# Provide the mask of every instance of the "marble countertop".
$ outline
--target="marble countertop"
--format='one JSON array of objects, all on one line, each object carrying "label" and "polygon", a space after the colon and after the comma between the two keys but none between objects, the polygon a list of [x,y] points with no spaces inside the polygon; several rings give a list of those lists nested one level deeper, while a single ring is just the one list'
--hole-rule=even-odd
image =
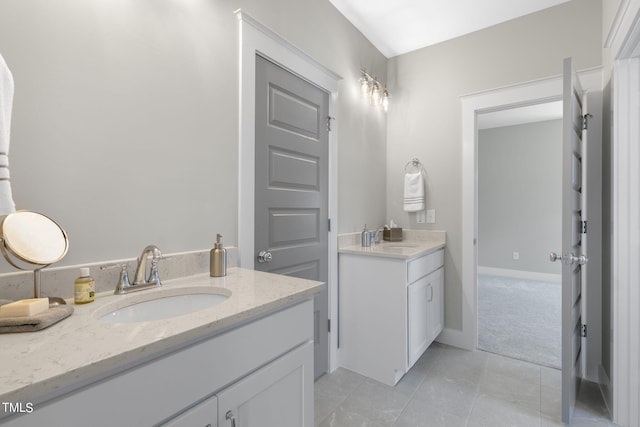
[{"label": "marble countertop", "polygon": [[369,247],[364,247],[358,244],[339,248],[339,253],[371,256],[396,258],[403,259],[410,259],[434,252],[445,247],[446,243],[443,233],[442,238],[436,237],[427,240],[409,239],[397,242],[390,242],[384,241],[377,244],[373,244]]},{"label": "marble countertop", "polygon": [[[309,298],[322,289],[324,283],[238,268],[229,268],[227,277],[213,278],[204,274],[169,280],[158,290],[146,290],[126,295],[113,295],[112,291],[98,294],[94,303],[74,306],[75,310],[70,317],[42,331],[0,335],[0,401],[39,403],[118,371],[148,360],[203,338],[213,336],[234,326]],[[209,293],[213,292],[230,295],[229,299],[219,305],[184,315],[158,320],[133,323],[107,324],[98,318],[114,309],[150,299],[153,293],[180,294],[186,291]]]}]

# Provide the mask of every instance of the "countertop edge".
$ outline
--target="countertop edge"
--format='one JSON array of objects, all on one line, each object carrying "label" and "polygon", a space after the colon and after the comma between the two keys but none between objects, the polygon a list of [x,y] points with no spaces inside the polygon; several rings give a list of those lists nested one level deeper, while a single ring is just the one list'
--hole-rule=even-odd
[{"label": "countertop edge", "polygon": [[[433,242],[411,241],[405,241],[401,242],[394,242],[382,243],[378,246],[374,244],[370,247],[363,247],[359,245],[343,247],[338,250],[338,254],[347,254],[363,256],[390,258],[402,259],[407,260],[432,253],[438,251],[446,246],[446,242]],[[393,246],[399,246],[403,244],[410,244],[416,246],[409,249],[415,249],[402,252],[395,253],[387,250],[384,250],[382,245]]]}]

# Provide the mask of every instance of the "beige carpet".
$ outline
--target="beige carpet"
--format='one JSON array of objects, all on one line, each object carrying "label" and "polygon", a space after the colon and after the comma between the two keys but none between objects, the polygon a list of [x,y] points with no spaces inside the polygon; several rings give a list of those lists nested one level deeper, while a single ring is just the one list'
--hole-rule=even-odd
[{"label": "beige carpet", "polygon": [[482,350],[554,368],[561,368],[561,284],[486,275],[480,275],[478,282],[478,347]]}]

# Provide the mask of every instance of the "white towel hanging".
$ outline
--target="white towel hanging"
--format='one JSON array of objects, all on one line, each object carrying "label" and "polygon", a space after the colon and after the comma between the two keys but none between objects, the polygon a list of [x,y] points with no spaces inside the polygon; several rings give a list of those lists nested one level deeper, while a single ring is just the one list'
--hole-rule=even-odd
[{"label": "white towel hanging", "polygon": [[0,216],[9,214],[15,212],[15,204],[13,200],[10,182],[8,157],[9,149],[10,129],[14,87],[13,77],[8,67],[0,53]]},{"label": "white towel hanging", "polygon": [[425,197],[424,182],[421,171],[414,173],[406,173],[404,181],[404,211],[411,212],[421,211],[425,209]]}]

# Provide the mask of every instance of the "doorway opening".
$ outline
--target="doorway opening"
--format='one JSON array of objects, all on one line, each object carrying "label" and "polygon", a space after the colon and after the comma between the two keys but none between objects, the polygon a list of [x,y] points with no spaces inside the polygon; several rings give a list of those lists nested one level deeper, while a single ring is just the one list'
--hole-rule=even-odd
[{"label": "doorway opening", "polygon": [[477,115],[478,245],[477,269],[478,321],[478,349],[556,369],[561,368],[561,270],[559,264],[550,263],[547,254],[551,249],[561,247],[562,215],[562,191],[559,183],[562,178],[562,100],[481,113]]}]

